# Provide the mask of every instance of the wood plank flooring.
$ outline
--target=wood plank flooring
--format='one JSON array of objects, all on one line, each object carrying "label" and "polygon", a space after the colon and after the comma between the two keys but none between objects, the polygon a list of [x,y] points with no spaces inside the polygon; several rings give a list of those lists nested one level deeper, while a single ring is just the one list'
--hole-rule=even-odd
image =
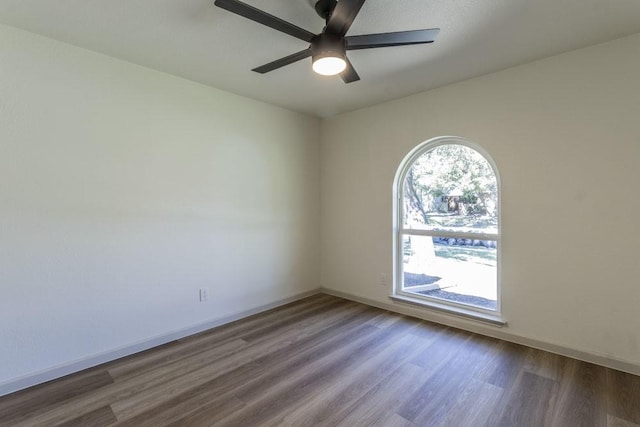
[{"label": "wood plank flooring", "polygon": [[340,426],[560,426],[640,427],[640,377],[514,344],[406,317],[327,295],[321,294],[135,355],[0,398],[0,426]]}]

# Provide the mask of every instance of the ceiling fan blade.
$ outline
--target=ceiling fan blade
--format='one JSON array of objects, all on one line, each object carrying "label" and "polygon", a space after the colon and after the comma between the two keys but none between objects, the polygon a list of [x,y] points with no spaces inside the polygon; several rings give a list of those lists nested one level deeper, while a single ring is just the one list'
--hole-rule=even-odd
[{"label": "ceiling fan blade", "polygon": [[345,58],[347,65],[345,69],[340,75],[340,76],[344,82],[345,83],[349,83],[360,80],[360,78],[358,74],[351,63],[348,58]]},{"label": "ceiling fan blade", "polygon": [[308,31],[295,25],[269,14],[254,7],[237,0],[215,0],[214,4],[233,13],[254,21],[307,42],[311,42],[311,39],[316,35]]},{"label": "ceiling fan blade", "polygon": [[337,35],[341,37],[346,34],[352,24],[365,1],[366,0],[339,0],[328,21],[326,27],[325,32]]},{"label": "ceiling fan blade", "polygon": [[312,53],[310,47],[304,50],[279,59],[269,63],[253,69],[252,71],[262,74],[266,73],[301,60],[310,57]]},{"label": "ceiling fan blade", "polygon": [[366,49],[384,47],[408,45],[430,43],[434,42],[440,30],[438,27],[434,29],[429,29],[408,31],[385,33],[350,36],[345,37],[347,50]]}]

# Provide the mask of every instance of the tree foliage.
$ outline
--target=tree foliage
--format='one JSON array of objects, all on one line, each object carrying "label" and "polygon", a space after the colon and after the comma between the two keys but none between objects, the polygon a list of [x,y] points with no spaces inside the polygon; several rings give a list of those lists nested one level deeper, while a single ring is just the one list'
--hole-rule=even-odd
[{"label": "tree foliage", "polygon": [[408,172],[405,181],[404,189],[405,207],[405,215],[411,216],[413,220],[428,225],[433,219],[433,215],[447,213],[454,215],[495,217],[497,200],[497,182],[493,169],[484,157],[474,150],[466,146],[455,144],[448,144],[439,146],[425,153],[416,160]]}]

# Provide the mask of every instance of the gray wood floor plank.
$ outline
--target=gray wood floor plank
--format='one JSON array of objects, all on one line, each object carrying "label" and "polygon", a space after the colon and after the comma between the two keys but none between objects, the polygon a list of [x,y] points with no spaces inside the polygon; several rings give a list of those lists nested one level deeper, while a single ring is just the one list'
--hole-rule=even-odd
[{"label": "gray wood floor plank", "polygon": [[531,427],[551,425],[551,415],[557,396],[558,390],[556,381],[529,372],[523,371],[518,380],[509,394],[509,400],[503,413],[500,422],[496,425],[500,427],[510,427],[514,426]]},{"label": "gray wood floor plank", "polygon": [[329,419],[328,425],[345,426],[366,426],[378,423],[392,412],[397,414],[396,410],[403,402],[426,382],[433,373],[413,364],[408,363],[401,365],[391,373],[386,380],[379,383],[351,405],[338,412]]},{"label": "gray wood floor plank", "polygon": [[630,375],[617,371],[609,369],[607,372],[607,407],[608,413],[619,419],[636,424],[640,424],[640,377]]},{"label": "gray wood floor plank", "polygon": [[317,395],[303,405],[298,406],[284,418],[288,425],[319,425],[327,421],[328,417],[346,408],[351,405],[379,383],[388,379],[390,372],[392,372],[428,345],[430,341],[412,334],[408,335],[397,340],[382,351],[370,358],[363,361],[354,371],[350,373],[345,381],[336,381],[321,395]]},{"label": "gray wood floor plank", "polygon": [[[557,401],[555,407],[551,425],[555,426],[580,425],[586,425],[595,427],[606,426],[607,422],[606,368],[576,360],[568,359],[560,382]],[[614,398],[619,400],[619,395]]]},{"label": "gray wood floor plank", "polygon": [[71,401],[75,398],[93,390],[96,390],[113,383],[113,380],[107,372],[102,370],[91,369],[77,374],[69,376],[7,396],[0,398],[0,425],[12,425],[24,420],[35,414],[45,413],[58,404]]},{"label": "gray wood floor plank", "polygon": [[115,415],[109,406],[105,406],[84,414],[78,417],[63,423],[55,425],[58,427],[75,427],[98,426],[111,425],[117,421]]},{"label": "gray wood floor plank", "polygon": [[453,402],[446,414],[440,418],[440,422],[433,425],[441,427],[478,426],[490,425],[488,421],[491,415],[500,407],[500,403],[504,400],[504,390],[496,386],[479,380],[473,379],[461,393],[452,397]]}]

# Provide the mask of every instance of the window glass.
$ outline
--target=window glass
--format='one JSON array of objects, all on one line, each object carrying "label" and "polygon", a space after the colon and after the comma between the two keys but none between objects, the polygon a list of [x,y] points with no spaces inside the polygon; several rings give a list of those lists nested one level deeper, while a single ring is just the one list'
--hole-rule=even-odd
[{"label": "window glass", "polygon": [[469,239],[461,244],[451,243],[454,238],[445,238],[426,236],[403,235],[403,284],[406,291],[429,297],[442,299],[461,304],[467,304],[491,310],[497,310],[497,246],[496,241],[481,241]]},{"label": "window glass", "polygon": [[399,172],[402,181],[398,183],[397,229],[396,242],[397,259],[395,292],[402,295],[483,312],[499,312],[498,262],[499,258],[499,186],[496,172],[488,158],[466,141],[455,138],[450,141],[443,139],[427,142],[406,159]]},{"label": "window glass", "polygon": [[404,206],[403,227],[410,229],[421,229],[445,231],[459,231],[477,233],[497,233],[497,183],[492,167],[480,153],[466,146],[454,144],[439,145],[417,158],[407,172],[404,183]]}]

